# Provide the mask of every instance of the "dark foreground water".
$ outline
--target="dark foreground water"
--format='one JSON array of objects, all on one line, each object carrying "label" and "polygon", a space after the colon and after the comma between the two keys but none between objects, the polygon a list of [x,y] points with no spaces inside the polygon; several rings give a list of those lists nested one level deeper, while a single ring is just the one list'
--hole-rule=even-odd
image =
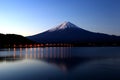
[{"label": "dark foreground water", "polygon": [[15,48],[1,49],[0,52],[0,80],[120,80],[120,47],[47,47],[45,48]]}]

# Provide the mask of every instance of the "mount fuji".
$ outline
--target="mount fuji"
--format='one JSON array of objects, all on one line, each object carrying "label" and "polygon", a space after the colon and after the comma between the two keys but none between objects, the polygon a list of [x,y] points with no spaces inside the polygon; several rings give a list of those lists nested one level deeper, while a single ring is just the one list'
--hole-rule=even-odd
[{"label": "mount fuji", "polygon": [[77,26],[70,22],[65,22],[61,24],[54,28],[48,30],[42,33],[31,36],[28,36],[27,38],[34,41],[41,43],[68,43],[79,44],[84,43],[86,44],[91,43],[102,44],[100,43],[105,44],[113,44],[120,43],[120,37],[118,36],[110,35],[101,33],[97,33],[85,30]]}]

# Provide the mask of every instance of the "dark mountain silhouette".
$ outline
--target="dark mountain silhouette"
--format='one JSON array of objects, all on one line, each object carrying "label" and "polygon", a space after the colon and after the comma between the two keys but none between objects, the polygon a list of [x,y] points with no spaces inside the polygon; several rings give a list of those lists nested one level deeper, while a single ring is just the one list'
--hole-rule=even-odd
[{"label": "dark mountain silhouette", "polygon": [[78,27],[78,26],[75,25],[69,22],[64,22],[64,23],[52,29],[50,29],[42,33],[27,37],[28,39],[41,43],[46,43],[44,44],[49,43],[47,44],[56,43],[68,43],[76,45],[83,45],[81,46],[86,45],[120,45],[120,37],[118,36],[111,35],[100,33],[91,32]]},{"label": "dark mountain silhouette", "polygon": [[0,47],[13,47],[15,44],[16,46],[21,45],[31,44],[36,43],[28,39],[27,38],[20,35],[12,34],[0,34]]}]

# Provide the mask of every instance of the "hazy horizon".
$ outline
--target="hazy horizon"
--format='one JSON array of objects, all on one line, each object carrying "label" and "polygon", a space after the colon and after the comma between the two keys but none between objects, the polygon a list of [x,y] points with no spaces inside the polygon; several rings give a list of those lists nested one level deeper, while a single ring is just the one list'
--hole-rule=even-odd
[{"label": "hazy horizon", "polygon": [[34,35],[42,32],[57,26],[65,21],[69,21],[83,29],[88,30],[93,32],[97,32],[104,33],[112,35],[120,35],[120,31],[119,33],[120,28],[119,25],[120,25],[119,20],[120,22],[120,1],[118,0],[69,0],[71,1],[67,0],[0,0],[0,12],[1,10],[0,17],[0,27],[1,25],[0,33],[9,34],[7,33],[13,34],[17,34],[21,35],[26,36]]}]

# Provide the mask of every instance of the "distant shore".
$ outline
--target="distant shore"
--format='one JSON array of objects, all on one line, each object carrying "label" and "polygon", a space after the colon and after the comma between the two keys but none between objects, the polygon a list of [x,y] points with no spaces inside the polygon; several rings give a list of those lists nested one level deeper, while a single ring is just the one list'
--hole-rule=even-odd
[{"label": "distant shore", "polygon": [[88,43],[74,44],[69,44],[65,43],[64,45],[64,43],[58,44],[60,43],[56,44],[55,43],[53,44],[23,44],[15,45],[17,44],[11,45],[4,45],[0,46],[0,48],[29,48],[42,47],[120,47],[120,45],[118,44],[114,44],[116,43],[112,44],[102,44]]}]

